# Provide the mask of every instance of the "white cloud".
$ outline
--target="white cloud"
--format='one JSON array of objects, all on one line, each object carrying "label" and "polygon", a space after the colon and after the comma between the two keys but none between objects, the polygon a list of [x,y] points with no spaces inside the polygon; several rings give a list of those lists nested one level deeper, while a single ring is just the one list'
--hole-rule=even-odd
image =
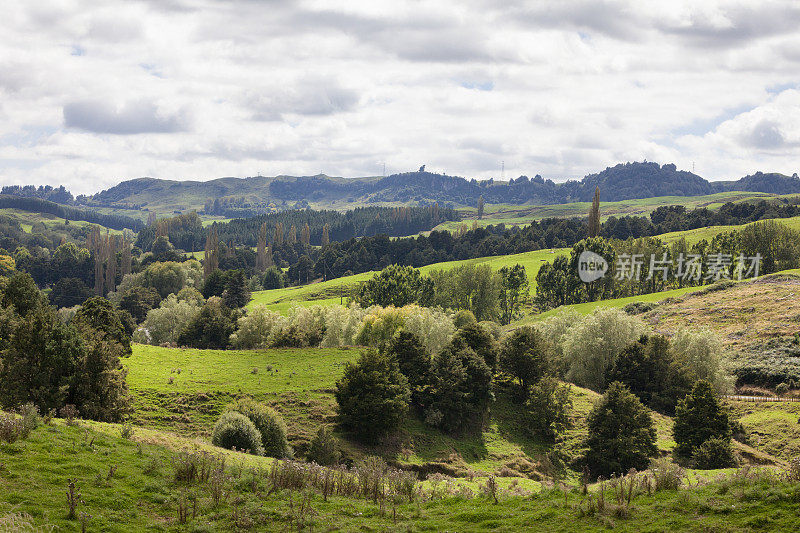
[{"label": "white cloud", "polygon": [[663,1],[653,0],[458,2],[287,0],[154,0],[135,2],[63,0],[44,4],[6,2],[0,8],[5,27],[0,40],[0,183],[63,183],[77,193],[93,192],[122,180],[146,175],[174,179],[195,179],[262,174],[376,175],[383,171],[405,171],[422,165],[467,177],[498,177],[504,160],[507,176],[579,177],[622,161],[647,159],[674,163],[713,179],[732,179],[756,170],[796,173],[800,117],[797,26],[800,12],[795,1]]}]

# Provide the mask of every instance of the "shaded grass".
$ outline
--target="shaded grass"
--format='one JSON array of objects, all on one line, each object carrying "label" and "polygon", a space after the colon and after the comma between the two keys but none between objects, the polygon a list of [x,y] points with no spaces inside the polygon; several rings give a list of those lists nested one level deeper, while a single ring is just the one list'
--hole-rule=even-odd
[{"label": "shaded grass", "polygon": [[[130,441],[114,435],[115,425],[88,424],[84,427],[69,427],[59,424],[36,429],[27,440],[0,445],[0,519],[12,511],[30,514],[35,525],[54,525],[61,531],[80,531],[79,520],[66,520],[65,490],[68,480],[74,479],[82,497],[76,511],[90,515],[87,531],[285,531],[295,529],[290,503],[298,503],[300,492],[271,489],[266,477],[251,469],[268,460],[232,453],[228,454],[227,498],[213,506],[207,485],[177,486],[170,463],[175,451],[141,429]],[[529,531],[599,531],[611,528],[624,531],[795,531],[800,525],[800,486],[757,475],[732,477],[729,472],[714,471],[692,476],[692,488],[635,495],[631,506],[618,513],[610,489],[604,494],[610,506],[605,512],[588,512],[588,496],[581,494],[575,483],[549,490],[534,482],[505,478],[500,480],[499,504],[480,494],[481,479],[451,481],[451,491],[459,487],[470,488],[475,497],[467,499],[452,496],[436,497],[422,501],[378,504],[361,498],[329,497],[326,502],[317,492],[309,495],[310,512],[306,517],[314,530],[345,531]],[[186,525],[177,521],[177,508],[181,493],[198,502],[196,519],[190,510]],[[422,484],[429,493],[435,486],[444,489],[444,483],[429,481]],[[595,485],[589,495],[596,501],[599,488]],[[117,467],[113,477],[108,478],[109,467]]]}]

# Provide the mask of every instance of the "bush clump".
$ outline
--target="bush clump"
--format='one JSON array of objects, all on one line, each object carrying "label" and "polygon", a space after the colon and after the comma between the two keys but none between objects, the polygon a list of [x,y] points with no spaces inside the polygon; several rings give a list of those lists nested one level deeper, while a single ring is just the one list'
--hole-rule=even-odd
[{"label": "bush clump", "polygon": [[693,458],[698,469],[712,469],[725,468],[735,466],[736,462],[730,439],[720,438],[710,438],[701,444],[693,453]]},{"label": "bush clump", "polygon": [[314,462],[320,465],[327,466],[338,464],[341,457],[338,441],[328,426],[322,426],[311,440],[309,449],[307,455],[308,462]]},{"label": "bush clump", "polygon": [[407,378],[400,372],[397,362],[391,357],[372,350],[366,350],[356,363],[347,363],[342,377],[336,384],[335,397],[339,407],[340,420],[345,427],[353,431],[364,440],[373,442],[383,435],[397,428],[407,415],[410,396]]},{"label": "bush clump", "polygon": [[212,443],[216,446],[229,449],[234,449],[244,451],[256,455],[263,455],[264,451],[261,440],[261,436],[258,430],[251,420],[241,413],[230,411],[223,414],[217,421],[214,427],[212,435]]},{"label": "bush clump", "polygon": [[226,408],[226,412],[235,412],[246,416],[253,424],[260,434],[264,455],[277,458],[284,458],[292,456],[292,451],[287,439],[287,432],[286,425],[282,417],[272,409],[249,398],[242,398],[231,404]]}]

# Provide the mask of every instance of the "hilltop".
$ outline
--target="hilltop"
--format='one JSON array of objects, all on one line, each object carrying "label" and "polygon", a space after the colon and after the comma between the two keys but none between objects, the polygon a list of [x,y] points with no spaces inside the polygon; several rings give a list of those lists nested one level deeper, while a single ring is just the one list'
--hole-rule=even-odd
[{"label": "hilltop", "polygon": [[591,200],[595,188],[600,187],[603,202],[669,196],[698,196],[730,191],[764,192],[782,194],[800,193],[800,178],[773,173],[757,173],[735,181],[711,182],[694,173],[678,170],[675,165],[646,162],[635,162],[616,165],[578,180],[571,180],[561,183],[538,176],[531,178],[523,176],[508,181],[471,179],[423,171],[401,173],[383,177],[347,178],[325,176],[228,177],[205,181],[180,181],[145,178],[130,180],[88,197],[79,197],[79,201],[89,206],[155,210],[163,213],[204,208],[208,200],[222,199],[240,209],[288,208],[298,206],[346,208],[367,204],[396,205],[400,204],[440,202],[475,207],[480,197],[492,204],[533,204],[550,205]]}]

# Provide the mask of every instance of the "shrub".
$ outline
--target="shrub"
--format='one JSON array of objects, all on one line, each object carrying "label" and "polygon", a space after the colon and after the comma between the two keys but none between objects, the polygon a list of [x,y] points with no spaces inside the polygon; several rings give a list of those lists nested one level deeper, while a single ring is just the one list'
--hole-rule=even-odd
[{"label": "shrub", "polygon": [[307,455],[307,460],[325,466],[338,464],[341,457],[338,441],[328,426],[322,426],[311,440],[309,449]]},{"label": "shrub", "polygon": [[702,380],[696,383],[690,394],[678,402],[674,419],[673,433],[677,445],[675,450],[679,455],[690,456],[707,440],[713,438],[731,440],[731,430],[728,415],[718,401],[711,385],[708,381]]},{"label": "shrub", "polygon": [[783,382],[779,384],[778,384],[775,389],[776,394],[781,395],[782,395],[786,394],[789,390],[789,386],[787,383]]},{"label": "shrub", "polygon": [[600,309],[587,316],[565,334],[563,349],[567,366],[566,379],[578,385],[600,391],[604,390],[606,385],[605,376],[607,369],[612,366],[615,358],[625,347],[639,339],[646,330],[644,323],[639,318],[628,315],[620,309]]},{"label": "shrub", "polygon": [[475,316],[470,310],[462,309],[455,314],[453,320],[455,327],[459,329],[463,327],[468,325],[477,323]]},{"label": "shrub", "polygon": [[226,407],[226,412],[237,412],[247,417],[260,433],[263,450],[263,455],[279,458],[291,457],[292,452],[287,439],[287,431],[285,423],[282,417],[272,409],[249,398],[243,398]]},{"label": "shrub", "polygon": [[526,403],[526,410],[528,414],[528,425],[534,433],[541,438],[553,441],[569,424],[569,412],[572,406],[571,389],[568,384],[563,384],[551,377],[545,377],[532,387]]},{"label": "shrub", "polygon": [[655,484],[654,490],[658,491],[665,490],[678,490],[682,483],[683,478],[685,474],[684,470],[678,465],[666,458],[657,458],[652,461],[650,468]]},{"label": "shrub", "polygon": [[636,315],[644,313],[649,311],[655,308],[656,304],[652,302],[633,302],[624,306],[623,309],[624,312],[630,315]]},{"label": "shrub", "polygon": [[386,433],[396,428],[407,414],[410,395],[407,380],[400,371],[398,365],[393,359],[374,350],[366,350],[356,363],[347,363],[342,377],[336,384],[335,397],[339,407],[339,415],[343,426],[351,430],[364,440],[373,442]]},{"label": "shrub", "polygon": [[212,436],[212,443],[217,446],[229,449],[235,449],[257,455],[263,455],[263,449],[260,434],[251,420],[241,413],[235,412],[225,412],[217,421],[213,429]]},{"label": "shrub", "polygon": [[736,461],[734,455],[730,438],[709,438],[696,448],[692,456],[698,469],[712,469],[725,468],[734,466]]},{"label": "shrub", "polygon": [[177,343],[181,332],[199,315],[201,308],[192,301],[180,301],[175,295],[171,295],[162,302],[159,308],[150,310],[141,328],[134,333],[134,341],[154,345],[158,346],[165,343]]},{"label": "shrub", "polygon": [[38,426],[41,419],[38,407],[32,403],[26,403],[19,408],[19,413],[26,432],[34,431]]},{"label": "shrub", "polygon": [[546,357],[545,343],[538,331],[531,327],[522,327],[514,331],[503,341],[500,358],[500,365],[503,370],[517,380],[521,391],[519,397],[522,402],[527,395],[528,388],[544,376],[548,369],[548,363]]},{"label": "shrub", "polygon": [[623,475],[632,468],[643,470],[647,468],[650,458],[657,453],[656,442],[656,431],[650,413],[632,393],[620,382],[611,383],[607,390],[588,415],[588,438],[586,442],[588,449],[585,457],[586,463],[591,472],[598,476]]},{"label": "shrub", "polygon": [[724,347],[718,335],[707,329],[694,330],[680,329],[672,339],[672,344],[677,362],[687,369],[693,381],[700,380],[705,380],[711,383],[717,394],[725,394],[731,389],[732,380],[727,371],[723,362]]},{"label": "shrub", "polygon": [[482,358],[490,368],[495,369],[497,365],[498,359],[499,346],[492,333],[481,324],[473,322],[465,325],[457,330],[453,338],[455,340],[462,341]]},{"label": "shrub", "polygon": [[197,316],[189,322],[179,336],[177,341],[179,345],[203,349],[224,349],[228,345],[231,335],[234,331],[238,313],[233,311],[224,305],[220,298],[212,297],[206,303]]},{"label": "shrub", "polygon": [[277,332],[281,330],[286,319],[278,313],[270,310],[265,305],[257,305],[248,310],[246,315],[238,319],[236,332],[232,334],[230,341],[233,347],[243,349],[261,349],[269,347],[273,337]]},{"label": "shrub", "polygon": [[26,437],[28,432],[27,432],[22,420],[14,416],[15,415],[0,412],[0,442],[14,443],[18,440]]}]

